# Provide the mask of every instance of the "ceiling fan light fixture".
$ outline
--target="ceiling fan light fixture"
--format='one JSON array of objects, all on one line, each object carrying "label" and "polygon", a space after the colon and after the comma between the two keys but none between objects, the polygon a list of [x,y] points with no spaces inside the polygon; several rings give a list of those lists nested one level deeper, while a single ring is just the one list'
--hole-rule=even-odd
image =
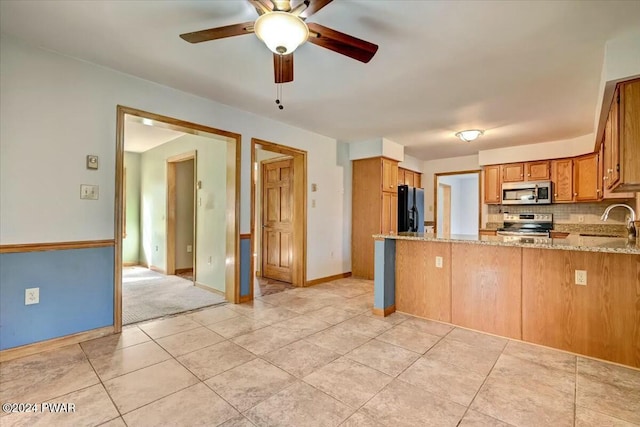
[{"label": "ceiling fan light fixture", "polygon": [[465,142],[469,142],[473,141],[479,137],[480,136],[484,134],[484,130],[479,130],[475,129],[473,130],[468,130],[460,131],[455,134],[459,139]]},{"label": "ceiling fan light fixture", "polygon": [[274,11],[262,15],[255,20],[254,29],[255,33],[266,45],[272,52],[282,55],[293,53],[294,50],[308,39],[309,34],[309,30],[305,22],[300,18],[288,12]]}]

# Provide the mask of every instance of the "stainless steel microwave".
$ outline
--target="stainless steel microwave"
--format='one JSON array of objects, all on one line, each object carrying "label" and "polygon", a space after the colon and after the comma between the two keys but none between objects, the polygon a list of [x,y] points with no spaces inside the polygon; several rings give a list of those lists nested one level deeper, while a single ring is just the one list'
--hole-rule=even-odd
[{"label": "stainless steel microwave", "polygon": [[552,204],[552,185],[551,181],[531,181],[529,182],[507,183],[502,184],[502,205],[508,205],[523,204],[527,205],[538,204]]}]

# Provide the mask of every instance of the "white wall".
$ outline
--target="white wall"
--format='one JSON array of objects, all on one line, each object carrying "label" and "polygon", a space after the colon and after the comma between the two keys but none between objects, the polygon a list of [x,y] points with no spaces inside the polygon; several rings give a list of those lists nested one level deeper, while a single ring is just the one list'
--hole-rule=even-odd
[{"label": "white wall", "polygon": [[136,264],[140,261],[139,252],[140,240],[140,167],[141,157],[139,153],[125,152],[124,156],[126,196],[126,207],[125,211],[126,217],[126,236],[123,237],[122,247],[123,255],[123,263]]},{"label": "white wall", "polygon": [[404,159],[404,146],[401,145],[385,138],[375,138],[370,140],[351,142],[349,143],[349,156],[350,160],[354,160],[377,157],[385,157],[397,160],[401,163]]},{"label": "white wall", "polygon": [[404,157],[404,161],[399,162],[399,167],[421,173],[423,173],[424,161],[415,157],[410,156],[405,154]]},{"label": "white wall", "polygon": [[434,174],[437,173],[476,170],[480,169],[479,161],[477,155],[466,156],[425,161],[424,163],[422,183],[425,190],[425,221],[434,221],[434,216],[433,208],[434,202]]},{"label": "white wall", "polygon": [[[337,143],[334,139],[245,112],[196,96],[96,65],[32,47],[3,34],[0,40],[0,94],[1,127],[0,132],[0,238],[1,244],[114,239],[114,216],[116,105],[122,105],[241,134],[242,140],[241,201],[240,232],[250,233],[250,140],[255,137],[308,151],[308,183],[318,183],[317,204],[314,209],[308,204],[308,280],[346,272],[343,260],[350,258],[348,252],[350,233],[344,233],[345,219],[343,214],[350,192],[344,191],[345,167],[337,164]],[[100,185],[100,199],[96,201],[79,200],[80,183]],[[100,156],[100,171],[85,170],[85,157],[88,153]]]},{"label": "white wall", "polygon": [[592,133],[583,136],[566,140],[562,140],[494,149],[488,150],[481,150],[478,154],[478,161],[480,165],[486,165],[528,161],[543,160],[558,158],[577,156],[594,152],[594,147],[595,135]]},{"label": "white wall", "polygon": [[[477,174],[466,174],[462,175],[441,176],[437,182],[451,186],[451,234],[468,234],[473,235],[478,234],[479,224],[479,219],[478,215],[479,203],[478,197],[479,191],[479,182]],[[438,231],[441,232],[443,215],[442,204],[442,192],[439,188],[438,203]]]},{"label": "white wall", "polygon": [[221,291],[225,291],[226,245],[226,156],[229,149],[225,140],[187,134],[143,153],[141,157],[141,184],[142,202],[141,206],[142,242],[141,255],[148,265],[152,265],[161,269],[166,270],[166,237],[167,187],[166,161],[169,157],[197,150],[196,174],[197,178],[203,185],[197,190],[196,237],[196,282]]}]

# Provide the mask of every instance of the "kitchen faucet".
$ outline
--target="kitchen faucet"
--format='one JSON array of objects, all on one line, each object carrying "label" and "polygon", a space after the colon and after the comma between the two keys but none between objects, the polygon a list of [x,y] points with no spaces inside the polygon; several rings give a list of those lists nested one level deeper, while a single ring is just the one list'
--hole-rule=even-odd
[{"label": "kitchen faucet", "polygon": [[634,212],[633,208],[625,204],[614,204],[607,207],[601,217],[601,221],[606,221],[611,210],[616,207],[623,207],[628,209],[631,213],[629,221],[627,223],[628,236],[632,241],[636,236],[636,232],[634,224],[636,217],[635,210]]}]

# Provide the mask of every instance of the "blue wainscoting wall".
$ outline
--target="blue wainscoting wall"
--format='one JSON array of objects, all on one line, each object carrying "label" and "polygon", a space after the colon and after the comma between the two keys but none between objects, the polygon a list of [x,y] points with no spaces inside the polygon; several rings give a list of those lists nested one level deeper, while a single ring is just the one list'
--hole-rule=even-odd
[{"label": "blue wainscoting wall", "polygon": [[395,305],[395,264],[396,242],[394,239],[375,240],[374,269],[374,308],[381,310],[388,309]]},{"label": "blue wainscoting wall", "polygon": [[[102,327],[113,325],[114,297],[114,247],[109,247],[98,248],[0,254],[0,350],[6,349]],[[40,287],[40,304],[25,305],[25,288]]]},{"label": "blue wainscoting wall", "polygon": [[241,236],[240,243],[240,298],[245,297],[250,295],[250,285],[251,263],[251,259],[252,255],[251,253],[250,236]]}]

